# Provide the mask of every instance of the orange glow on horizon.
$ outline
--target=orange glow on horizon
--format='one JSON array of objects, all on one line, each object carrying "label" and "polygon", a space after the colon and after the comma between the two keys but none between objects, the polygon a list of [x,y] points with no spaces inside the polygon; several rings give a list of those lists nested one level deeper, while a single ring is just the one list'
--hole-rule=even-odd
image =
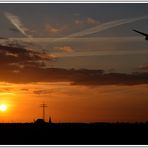
[{"label": "orange glow on horizon", "polygon": [[[0,93],[0,104],[4,104],[7,106],[7,110],[4,112],[0,111],[0,122],[32,122],[38,118],[42,118],[42,109],[40,106],[44,101],[48,106],[46,109],[46,121],[48,121],[50,115],[53,122],[115,122],[120,121],[124,122],[131,121],[129,122],[138,121],[147,121],[148,107],[147,95],[148,97],[147,89],[148,85],[122,86],[117,86],[113,85],[109,86],[89,87],[83,86],[73,86],[67,83],[35,83],[33,84],[12,84],[8,85],[10,90],[5,86],[6,91]],[[1,90],[5,84],[0,86]]]}]

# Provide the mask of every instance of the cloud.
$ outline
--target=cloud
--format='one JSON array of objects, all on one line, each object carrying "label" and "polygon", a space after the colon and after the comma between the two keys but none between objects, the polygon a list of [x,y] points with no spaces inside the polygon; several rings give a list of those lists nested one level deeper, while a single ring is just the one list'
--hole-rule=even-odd
[{"label": "cloud", "polygon": [[94,25],[98,23],[96,20],[90,17],[87,18],[82,20],[81,19],[77,19],[73,22],[77,25]]},{"label": "cloud", "polygon": [[46,27],[46,31],[48,31],[48,33],[58,33],[63,31],[63,28],[57,27],[47,24]]},{"label": "cloud", "polygon": [[108,85],[135,85],[148,84],[148,73],[140,73],[136,72],[131,74],[119,73],[108,73],[98,76],[100,75],[94,74],[91,76],[92,75],[87,75],[87,77],[79,77],[76,82],[75,80],[72,84],[75,85],[80,85],[91,86]]},{"label": "cloud", "polygon": [[54,50],[61,51],[68,53],[70,53],[74,51],[74,49],[72,47],[68,46],[65,46],[61,47],[54,47]]},{"label": "cloud", "polygon": [[143,64],[145,65],[140,65],[138,68],[138,70],[148,71],[148,64]]},{"label": "cloud", "polygon": [[91,25],[97,24],[97,21],[94,19],[89,17],[88,19],[87,17],[87,24],[93,24]]},{"label": "cloud", "polygon": [[[111,45],[110,49],[109,46],[105,46],[109,48],[107,49],[106,49],[102,47],[102,51],[100,46],[100,49],[95,50],[91,49],[93,50],[81,50],[84,48],[79,49],[79,51],[69,52],[68,54],[65,52],[66,53],[62,52],[64,53],[60,52],[62,53],[57,52],[59,53],[54,53],[54,56],[61,57],[61,58],[64,57],[78,57],[97,56],[95,55],[100,56],[115,55],[138,55],[142,53],[143,54],[148,54],[148,50],[135,50],[133,53],[133,50],[127,48],[126,50],[122,49],[117,49],[119,48],[113,49]],[[98,47],[99,49],[99,46]]]},{"label": "cloud", "polygon": [[5,55],[7,56],[18,57],[18,54],[17,53],[13,53],[8,51],[6,51]]},{"label": "cloud", "polygon": [[[40,53],[25,49],[16,48],[4,47],[0,46],[0,68],[1,66],[0,75],[0,81],[2,82],[15,83],[23,84],[27,83],[40,82],[67,82],[71,84],[72,85],[95,86],[108,85],[135,85],[148,84],[148,73],[144,72],[137,72],[129,74],[123,73],[105,73],[105,71],[100,69],[73,69],[55,68],[51,68],[47,66],[46,67],[46,62],[48,62],[53,59],[49,56],[50,55],[45,56],[44,52],[43,55]],[[17,56],[12,56],[5,53],[7,52],[11,52],[15,55],[17,52]],[[40,92],[35,92],[38,93],[47,93],[43,91],[38,91]]]},{"label": "cloud", "polygon": [[33,94],[41,95],[52,94],[54,91],[51,89],[37,89],[39,90],[35,90],[34,89]]},{"label": "cloud", "polygon": [[139,20],[146,19],[148,18],[148,15],[140,17],[139,17],[127,19],[121,19],[108,22],[104,23],[88,29],[82,31],[69,35],[69,37],[74,37],[83,36],[96,33],[99,32],[115,27],[126,24],[134,22]]},{"label": "cloud", "polygon": [[14,70],[13,71],[19,70],[25,67],[43,67],[47,64],[45,63],[48,62],[55,58],[52,57],[54,56],[50,56],[50,54],[43,52],[39,52],[32,50],[23,48],[13,47],[1,46],[0,44],[0,65],[2,69],[0,73],[5,73],[5,72],[10,70],[10,71]]},{"label": "cloud", "polygon": [[4,13],[6,17],[19,31],[25,36],[30,38],[32,36],[28,34],[26,33],[30,30],[28,28],[24,27],[24,26],[19,17],[10,13],[6,12]]},{"label": "cloud", "polygon": [[83,24],[82,23],[82,21],[77,19],[73,22],[77,25]]},{"label": "cloud", "polygon": [[25,94],[30,95],[35,95],[37,96],[42,95],[46,96],[44,95],[51,95],[49,96],[59,93],[61,94],[62,93],[64,94],[68,92],[67,88],[69,87],[69,83],[59,83],[61,82],[57,83],[58,82],[54,83],[47,83],[43,82],[42,84],[42,82],[36,83],[30,83],[26,85],[27,84],[20,84],[12,83],[0,82],[0,93],[1,91],[0,95],[6,95],[4,94],[14,95],[18,94],[23,95]]}]

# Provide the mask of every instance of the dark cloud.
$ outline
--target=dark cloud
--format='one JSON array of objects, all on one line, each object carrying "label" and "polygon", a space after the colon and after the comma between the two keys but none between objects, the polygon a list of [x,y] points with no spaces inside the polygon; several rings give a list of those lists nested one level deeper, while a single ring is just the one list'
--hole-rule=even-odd
[{"label": "dark cloud", "polygon": [[[43,82],[70,82],[72,86],[73,85],[91,85],[95,86],[104,85],[133,85],[144,84],[148,84],[148,73],[145,72],[128,74],[120,73],[105,73],[104,70],[99,70],[79,69],[75,69],[53,68],[49,68],[46,64],[46,63],[54,58],[46,53],[37,52],[30,49],[19,48],[13,47],[0,46],[0,81],[4,82],[19,83]],[[41,90],[34,93],[46,93],[46,91],[48,90],[44,91]]]},{"label": "dark cloud", "polygon": [[79,78],[79,80],[73,82],[72,84],[75,85],[135,85],[144,84],[148,84],[148,73],[140,73],[136,72],[131,74],[117,73],[111,73],[103,74],[99,76],[100,75],[93,76],[95,77],[91,76],[87,76],[89,77],[82,79],[84,78]]},{"label": "dark cloud", "polygon": [[53,93],[53,90],[45,89],[39,89],[41,90],[37,90],[33,91],[34,94],[41,95],[49,94]]},{"label": "dark cloud", "polygon": [[8,93],[12,90],[9,88],[0,88],[0,92],[2,93],[5,92],[3,93],[7,92]]},{"label": "dark cloud", "polygon": [[[52,60],[53,58],[53,56],[51,56],[48,54],[44,52],[38,52],[34,51],[34,50],[17,47],[2,46],[0,45],[0,81],[7,81],[5,82],[14,81],[14,82],[21,81],[23,82],[24,78],[20,78],[21,76],[23,77],[29,77],[30,73],[32,76],[33,69],[38,69],[46,67],[46,63]],[[24,73],[26,74],[21,74],[25,71],[28,71]],[[32,70],[29,71],[29,69],[32,69]],[[19,74],[20,76],[18,76]]]},{"label": "dark cloud", "polygon": [[4,69],[8,69],[8,67],[14,68],[15,67],[20,67],[20,65],[24,65],[24,67],[28,67],[30,66],[32,67],[33,65],[37,66],[41,66],[45,65],[43,64],[44,62],[52,60],[53,56],[50,56],[49,54],[42,52],[37,52],[33,50],[29,49],[21,48],[17,47],[1,46],[0,47],[0,67],[1,65]]},{"label": "dark cloud", "polygon": [[19,90],[23,91],[29,91],[29,89],[25,88],[23,88]]}]

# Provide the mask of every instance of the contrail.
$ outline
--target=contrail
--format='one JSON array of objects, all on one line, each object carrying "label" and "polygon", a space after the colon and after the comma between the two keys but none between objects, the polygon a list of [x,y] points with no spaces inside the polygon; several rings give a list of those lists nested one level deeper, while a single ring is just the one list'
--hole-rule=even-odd
[{"label": "contrail", "polygon": [[[79,42],[80,41],[85,41],[83,42],[90,41],[99,40],[102,38],[87,38],[82,36],[84,36],[99,32],[112,28],[126,24],[127,24],[144,19],[147,19],[148,17],[148,15],[143,16],[134,18],[124,19],[120,19],[111,21],[98,25],[97,26],[86,29],[79,32],[74,33],[61,38],[34,38],[27,34],[26,31],[28,31],[28,29],[24,27],[19,18],[18,17],[11,14],[7,12],[5,14],[6,16],[17,29],[28,38],[9,38],[9,40],[13,41],[17,40],[17,41],[37,43],[52,43],[64,41],[64,42],[71,41],[75,41]],[[130,40],[130,39],[134,41],[136,40],[138,41],[139,39],[132,37],[127,38],[127,37],[123,40]],[[2,42],[5,42],[5,39],[3,39]],[[104,38],[107,39],[109,38]]]},{"label": "contrail", "polygon": [[32,36],[30,35],[29,35],[26,33],[29,29],[25,27],[24,26],[20,20],[18,16],[12,14],[10,13],[6,12],[4,13],[6,17],[18,30],[25,36],[30,38]]},{"label": "contrail", "polygon": [[[83,38],[85,37],[75,38],[77,37],[73,38],[69,38],[71,39],[70,41],[73,42],[92,42],[105,41],[112,40],[110,41],[115,41],[119,42],[118,41],[122,42],[123,40],[123,42],[132,41],[140,41],[144,40],[138,37],[133,36],[125,37],[117,36],[115,37],[93,37],[89,38],[91,37],[87,37]],[[60,40],[61,38],[37,38],[32,37],[31,40],[32,43],[53,43],[54,40],[57,39],[55,40]],[[17,42],[21,41],[20,42],[30,43],[30,38],[26,38],[26,37],[24,38],[9,38],[9,42],[10,41],[19,41]],[[8,39],[0,39],[0,42],[6,42]],[[62,38],[63,39],[65,40],[63,42],[66,42],[66,39],[69,39],[67,38]]]},{"label": "contrail", "polygon": [[57,40],[53,40],[56,41],[57,41],[66,40],[64,39],[70,40],[70,38],[76,37],[80,37],[92,34],[106,30],[112,28],[126,24],[127,24],[137,21],[144,19],[147,19],[148,17],[148,15],[145,16],[137,17],[136,18],[122,19],[111,21],[98,25],[97,26],[86,29],[79,32],[74,33],[70,35],[64,37]]}]

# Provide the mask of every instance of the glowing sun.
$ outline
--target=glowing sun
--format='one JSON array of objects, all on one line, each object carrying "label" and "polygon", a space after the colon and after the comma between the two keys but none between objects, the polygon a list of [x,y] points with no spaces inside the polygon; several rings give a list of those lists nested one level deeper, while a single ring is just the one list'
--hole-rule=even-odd
[{"label": "glowing sun", "polygon": [[5,112],[7,109],[7,105],[3,104],[1,104],[0,107],[0,111]]}]

